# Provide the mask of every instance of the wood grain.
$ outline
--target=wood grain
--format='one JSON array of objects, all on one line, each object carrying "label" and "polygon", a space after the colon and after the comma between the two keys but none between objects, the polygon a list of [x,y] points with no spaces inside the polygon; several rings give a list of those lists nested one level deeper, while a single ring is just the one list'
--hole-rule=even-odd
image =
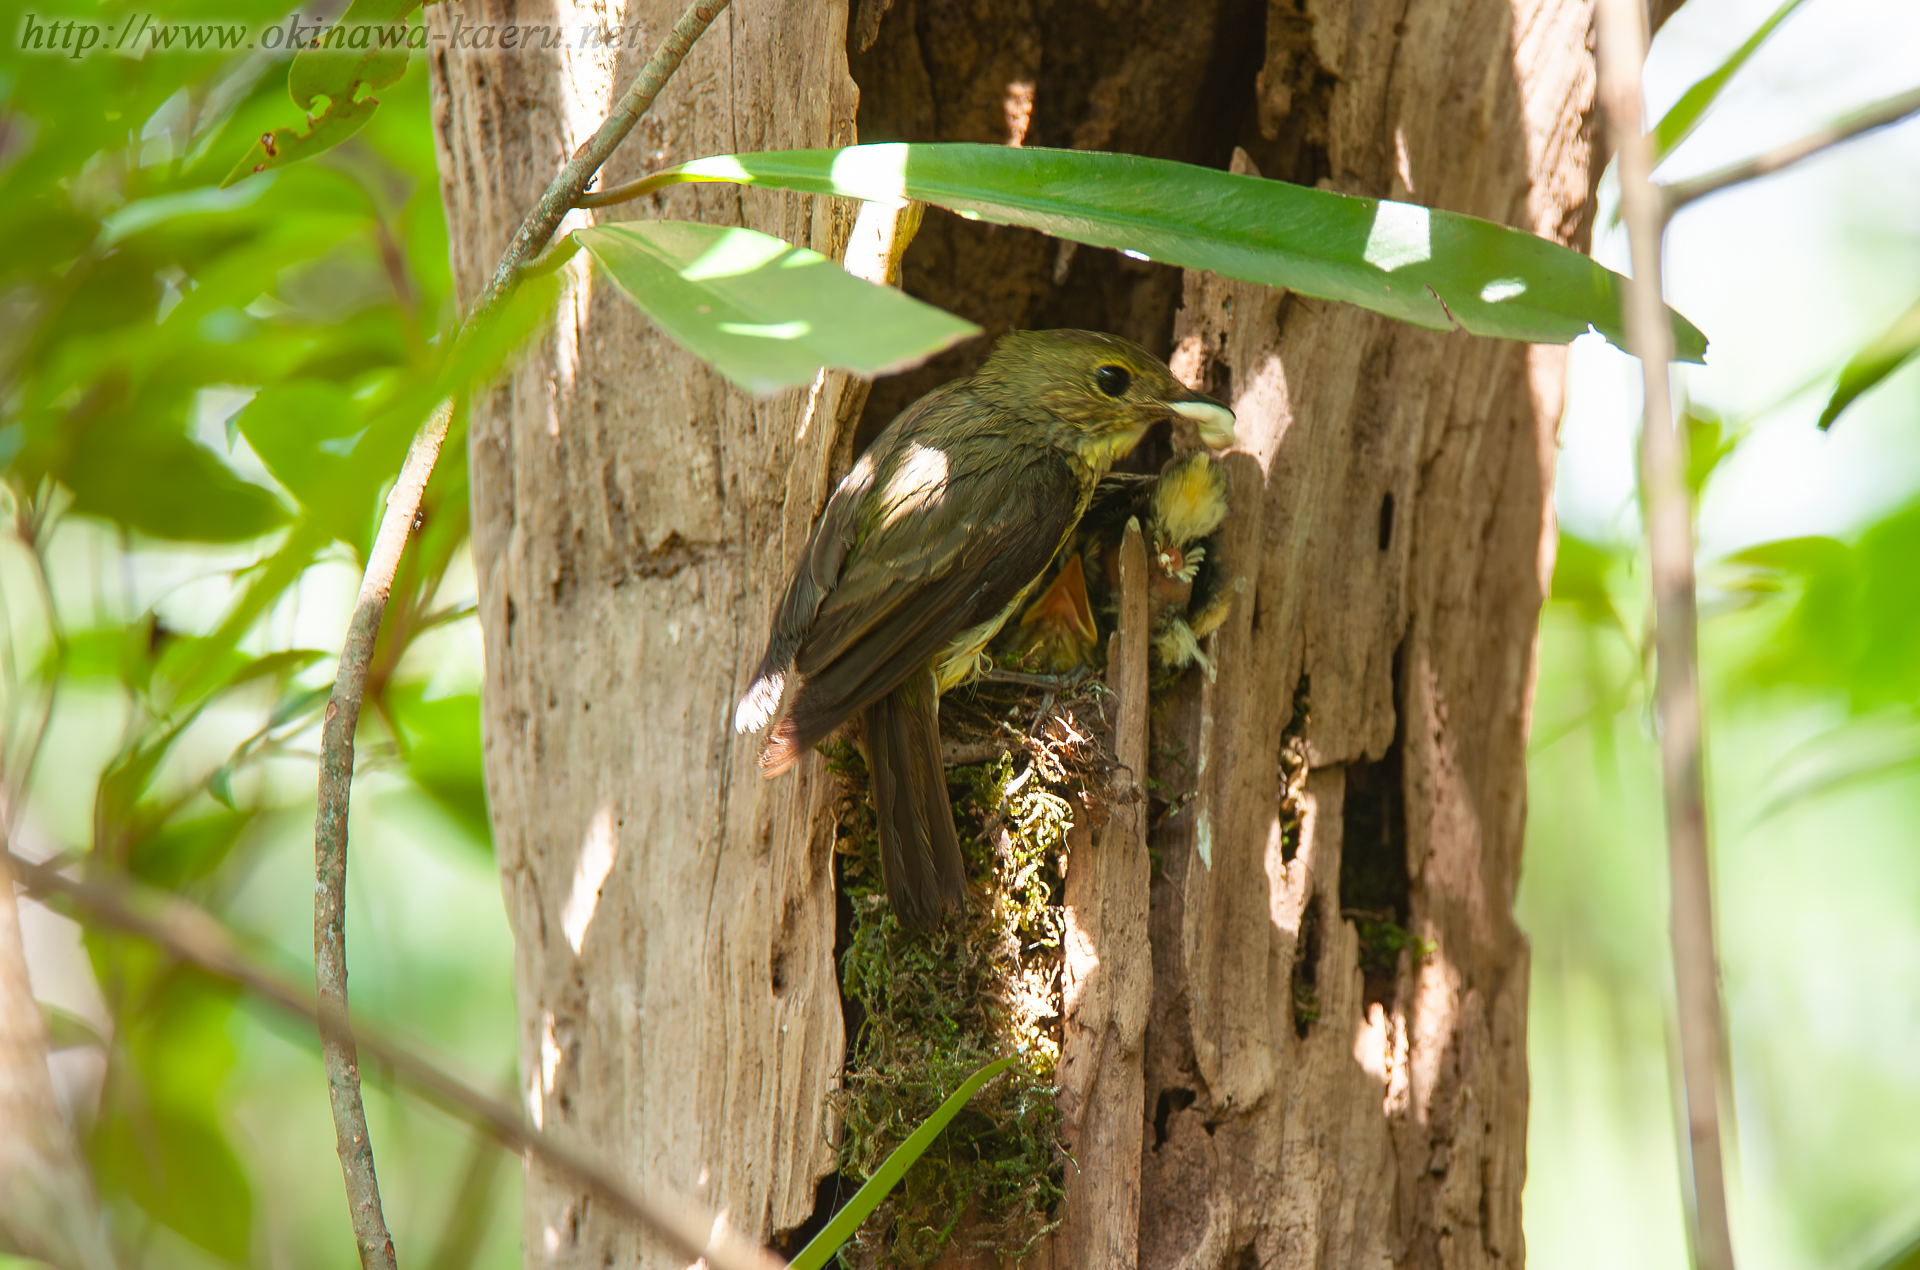
[{"label": "wood grain", "polygon": [[[804,1221],[835,1158],[827,1099],[845,1050],[835,968],[831,793],[817,757],[776,782],[758,777],[751,738],[731,733],[731,707],[761,649],[771,606],[825,496],[843,420],[858,412],[865,388],[838,375],[764,401],[747,397],[699,365],[576,260],[554,331],[472,411],[473,544],[487,659],[483,724],[490,803],[504,898],[514,933],[523,1092],[535,1123],[578,1136],[620,1167],[678,1188],[760,1238]],[[608,9],[478,0],[459,9],[460,22],[604,24],[639,32],[611,47],[542,52],[436,48],[432,66],[437,141],[458,291],[469,299],[526,209],[678,15],[680,0],[647,0]],[[608,168],[603,184],[709,153],[850,142],[856,93],[845,67],[845,3],[736,2],[700,43]],[[545,1266],[678,1265],[590,1204],[584,1193],[536,1166],[529,1175],[523,1216],[528,1260]],[[722,187],[689,188],[595,214],[594,221],[670,216],[747,226],[838,255],[854,222],[850,204]],[[437,6],[428,19],[444,34],[456,15]]]},{"label": "wood grain", "polygon": [[[1551,482],[1564,353],[1415,330],[1337,306],[932,216],[904,263],[909,287],[989,326],[1101,326],[1171,351],[1177,372],[1236,407],[1245,444],[1226,460],[1234,509],[1220,554],[1246,585],[1210,651],[1220,671],[1155,704],[1149,765],[1165,786],[1194,796],[1149,834],[1161,860],[1144,918],[1152,967],[1138,1090],[1127,1082],[1131,991],[1083,966],[1061,1090],[1076,1155],[1118,1147],[1122,1103],[1137,1117],[1138,1204],[1125,1165],[1071,1180],[1064,1227],[1051,1262],[1176,1267],[1516,1266],[1522,1262],[1527,948],[1514,923],[1535,626],[1552,565]],[[516,962],[529,1108],[649,1175],[674,1180],[751,1232],[790,1227],[811,1209],[813,1179],[830,1167],[825,1099],[844,1047],[833,968],[832,799],[817,763],[765,784],[726,725],[783,575],[820,505],[864,391],[837,378],[763,403],[740,398],[578,272],[555,335],[475,411],[471,448],[486,671],[488,779]],[[1085,144],[1222,164],[1336,189],[1474,213],[1583,248],[1591,220],[1589,0],[1321,0],[1050,6],[1027,0],[903,0],[872,5],[868,111],[911,139],[1002,139],[1010,82],[1032,83],[1028,144]],[[616,161],[608,181],[707,152],[840,143],[853,134],[843,4],[737,3]],[[470,50],[435,58],[436,120],[457,277],[465,294],[637,55],[533,57]],[[763,192],[701,186],[616,212],[746,224],[833,252],[852,220],[844,206]],[[527,1186],[527,1253],[542,1265],[665,1264],[538,1171]],[[1356,869],[1398,877],[1393,916],[1433,949],[1369,973],[1348,896]],[[1127,965],[1120,900],[1080,903],[1074,921]],[[1283,802],[1279,761],[1298,733],[1310,768],[1297,799]],[[673,6],[648,0],[622,17],[652,21],[656,39]],[[463,19],[504,16],[507,0],[477,0]]]},{"label": "wood grain", "polygon": [[1058,1095],[1067,1165],[1065,1214],[1052,1251],[1056,1264],[1130,1270],[1136,1263],[1144,1084],[1142,1044],[1152,992],[1152,965],[1147,930],[1150,865],[1146,839],[1148,736],[1148,599],[1146,550],[1140,528],[1129,523],[1120,550],[1121,603],[1117,628],[1109,641],[1107,674],[1116,758],[1105,824],[1072,833],[1065,884],[1063,1032]]},{"label": "wood grain", "polygon": [[[1156,1116],[1144,1166],[1141,1265],[1192,1268],[1285,1265],[1515,1266],[1524,1260],[1519,1198],[1525,1170],[1527,945],[1511,918],[1524,817],[1525,750],[1536,621],[1551,569],[1550,490],[1563,352],[1412,330],[1359,311],[1192,274],[1176,326],[1175,370],[1230,393],[1244,443],[1229,463],[1233,511],[1222,552],[1248,585],[1216,643],[1219,683],[1195,690],[1155,746],[1190,747],[1198,797],[1155,842],[1168,866],[1154,889],[1155,1006],[1148,1036],[1148,1101]],[[1592,74],[1585,3],[1333,0],[1270,36],[1268,81],[1291,75],[1296,99],[1328,72],[1325,185],[1482,215],[1582,246]],[[1431,952],[1403,951],[1383,988],[1370,992],[1345,886],[1390,864],[1404,870],[1398,918]],[[1311,704],[1303,725],[1311,771],[1297,828],[1282,805],[1277,762],[1297,697]],[[1384,796],[1385,819],[1361,814]]]}]

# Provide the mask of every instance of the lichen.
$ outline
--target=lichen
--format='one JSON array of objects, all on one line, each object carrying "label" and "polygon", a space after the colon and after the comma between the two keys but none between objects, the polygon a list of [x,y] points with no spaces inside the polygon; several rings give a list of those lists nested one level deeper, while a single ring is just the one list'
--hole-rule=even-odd
[{"label": "lichen", "polygon": [[1007,1054],[1021,1061],[977,1095],[843,1251],[847,1265],[921,1267],[957,1236],[1004,1258],[1025,1255],[1054,1225],[1064,1182],[1053,1081],[1060,1045],[1061,886],[1066,836],[1080,807],[1077,791],[1087,768],[1104,764],[1088,714],[1098,710],[1098,700],[1084,695],[1064,703],[1032,690],[982,687],[952,694],[942,706],[966,745],[1000,734],[1008,745],[995,759],[950,769],[948,782],[974,897],[966,918],[927,935],[904,935],[886,902],[864,764],[851,744],[829,746],[828,758],[845,783],[837,848],[851,915],[850,938],[841,957],[842,994],[853,1035],[849,1063],[835,1100],[844,1126],[840,1169],[850,1183],[861,1183],[973,1070]]}]

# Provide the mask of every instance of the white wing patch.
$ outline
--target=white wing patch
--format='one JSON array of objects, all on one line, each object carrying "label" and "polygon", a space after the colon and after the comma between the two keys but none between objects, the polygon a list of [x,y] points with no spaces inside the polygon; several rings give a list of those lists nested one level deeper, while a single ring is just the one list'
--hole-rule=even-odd
[{"label": "white wing patch", "polygon": [[742,734],[759,731],[770,722],[779,709],[785,686],[785,672],[775,671],[758,679],[741,698],[736,708],[734,723],[735,731]]}]

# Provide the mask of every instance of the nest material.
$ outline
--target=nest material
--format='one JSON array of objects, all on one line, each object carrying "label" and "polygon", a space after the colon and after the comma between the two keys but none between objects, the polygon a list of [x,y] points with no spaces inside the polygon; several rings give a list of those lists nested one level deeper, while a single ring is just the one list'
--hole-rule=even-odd
[{"label": "nest material", "polygon": [[966,916],[922,937],[904,935],[886,903],[864,765],[851,744],[828,746],[829,760],[846,783],[837,848],[851,913],[850,940],[841,958],[842,991],[853,1035],[848,1066],[835,1100],[844,1128],[840,1167],[851,1183],[862,1182],[973,1070],[1009,1054],[1020,1062],[974,1097],[842,1254],[855,1266],[922,1266],[956,1238],[1002,1257],[1021,1257],[1056,1225],[1066,1162],[1058,1141],[1054,1078],[1061,1042],[1061,899],[1067,831],[1089,810],[1082,790],[1105,790],[1110,766],[1105,686],[1085,676],[1056,688],[985,682],[949,692],[942,702],[942,731],[950,751],[992,756],[950,768],[948,778],[972,892]]},{"label": "nest material", "polygon": [[[1140,520],[1151,544],[1150,646],[1158,691],[1192,665],[1210,671],[1199,642],[1225,619],[1234,591],[1215,534],[1226,513],[1224,477],[1209,455],[1170,462],[1156,477],[1116,478],[1106,484],[1026,621],[1010,622],[990,651],[994,665],[1024,667],[1026,682],[977,681],[947,694],[941,702],[941,729],[953,806],[969,878],[969,912],[925,936],[905,936],[887,904],[864,762],[844,740],[826,748],[849,793],[841,803],[838,851],[852,918],[841,960],[842,994],[853,1036],[847,1069],[834,1099],[844,1127],[840,1169],[859,1184],[974,1071],[998,1057],[1016,1056],[1020,1063],[976,1095],[841,1254],[849,1265],[925,1266],[957,1237],[1001,1259],[1025,1256],[1056,1224],[1067,1160],[1059,1144],[1054,1075],[1062,1041],[1061,956],[1066,839],[1077,818],[1102,824],[1113,771],[1111,695],[1097,677],[1117,606],[1116,545],[1129,520]],[[1078,593],[1057,604],[1048,598],[1069,568],[1078,576]]]}]

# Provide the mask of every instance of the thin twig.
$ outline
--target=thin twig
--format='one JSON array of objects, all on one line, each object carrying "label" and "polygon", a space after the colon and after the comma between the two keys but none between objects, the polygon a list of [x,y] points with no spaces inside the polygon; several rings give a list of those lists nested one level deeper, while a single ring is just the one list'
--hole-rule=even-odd
[{"label": "thin twig", "polygon": [[368,1052],[447,1111],[475,1125],[512,1152],[532,1155],[598,1193],[611,1205],[688,1258],[704,1257],[713,1270],[778,1270],[784,1263],[716,1218],[679,1199],[634,1188],[618,1179],[608,1167],[528,1127],[517,1108],[485,1095],[405,1044],[348,1018],[336,1007],[310,996],[292,980],[256,962],[216,918],[174,895],[124,879],[81,881],[7,852],[0,859],[36,898],[62,897],[93,920],[152,942],[173,955],[318,1026],[323,1037],[339,1036]]},{"label": "thin twig", "polygon": [[1622,206],[1631,241],[1632,269],[1624,318],[1629,348],[1642,362],[1645,386],[1641,457],[1655,617],[1656,689],[1671,877],[1671,931],[1694,1200],[1692,1242],[1698,1270],[1733,1270],[1720,1121],[1720,1059],[1724,1044],[1714,938],[1703,777],[1702,715],[1697,672],[1697,633],[1691,497],[1685,479],[1684,443],[1673,423],[1669,368],[1674,346],[1661,287],[1663,218],[1660,194],[1652,184],[1653,140],[1643,132],[1641,71],[1647,42],[1640,0],[1600,0],[1599,13],[1601,96],[1619,157]]},{"label": "thin twig", "polygon": [[698,38],[727,6],[730,0],[699,0],[687,9],[591,138],[581,145],[524,220],[496,270],[492,280],[475,307],[477,312],[486,310],[507,291],[521,265],[545,247],[554,230],[575,205],[592,179],[660,92]]},{"label": "thin twig", "polygon": [[[353,767],[353,742],[375,645],[397,567],[447,430],[455,403],[443,400],[414,438],[399,479],[389,498],[362,580],[323,726],[315,839],[315,975],[320,1008],[347,1012],[347,986],[344,929],[349,797]],[[701,34],[726,7],[729,0],[699,0],[686,11],[591,138],[577,150],[522,223],[470,313],[468,327],[510,293],[527,261],[542,249],[580,194],[649,106]],[[364,1270],[397,1270],[392,1240],[384,1219],[363,1104],[353,1035],[344,1029],[322,1037],[336,1134],[357,1245]]]},{"label": "thin twig", "polygon": [[576,201],[576,206],[583,208],[598,208],[617,204],[637,199],[674,184],[682,183],[684,179],[678,173],[656,173],[615,186],[581,195]]},{"label": "thin twig", "polygon": [[1832,147],[1879,128],[1897,123],[1920,112],[1920,87],[1858,111],[1797,140],[1699,176],[1659,187],[1665,215],[1669,216],[1688,203],[1737,184],[1772,174]]}]

